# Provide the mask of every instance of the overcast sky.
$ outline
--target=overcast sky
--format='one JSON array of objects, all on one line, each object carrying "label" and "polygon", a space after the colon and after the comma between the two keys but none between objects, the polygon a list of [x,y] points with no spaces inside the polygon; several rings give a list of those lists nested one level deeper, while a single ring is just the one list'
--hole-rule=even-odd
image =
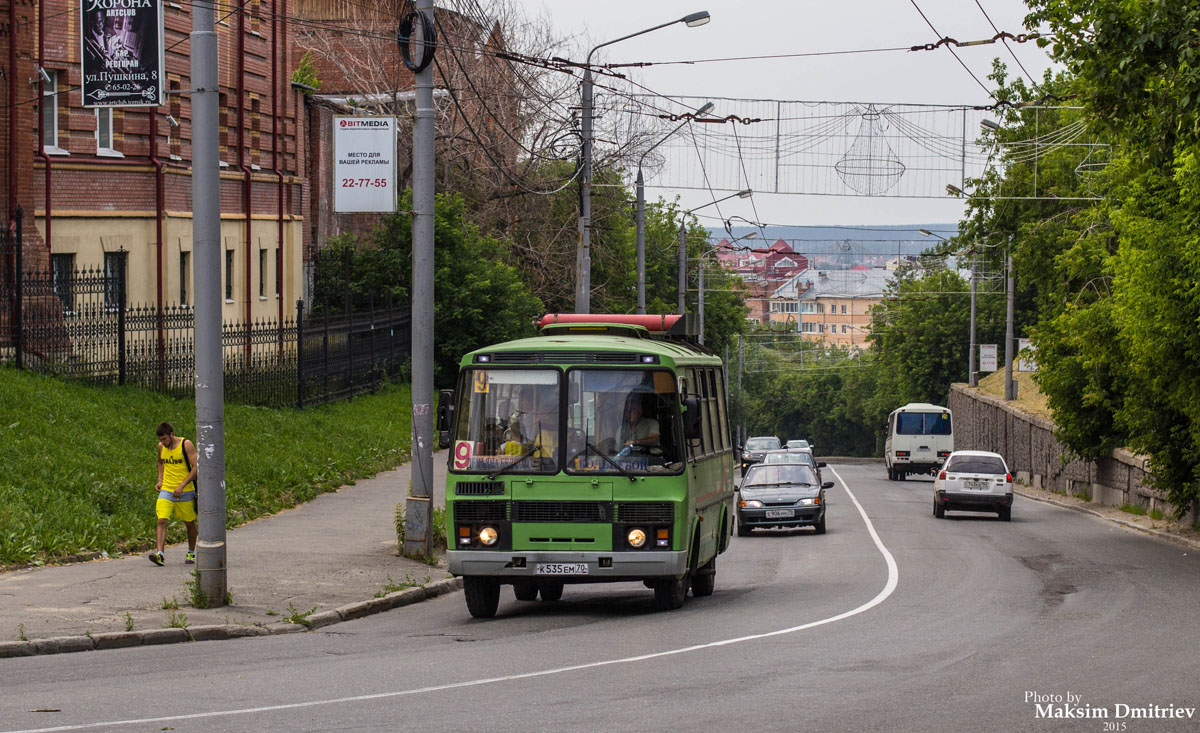
[{"label": "overcast sky", "polygon": [[[1014,34],[1025,32],[1023,20],[1028,8],[1019,0],[928,0],[832,0],[607,0],[598,4],[576,0],[510,0],[531,15],[546,15],[560,36],[579,36],[575,46],[562,51],[582,61],[589,47],[704,9],[712,15],[710,24],[692,29],[680,23],[609,47],[601,52],[607,62],[683,60],[735,56],[803,53],[905,47],[949,36],[961,41],[991,38],[995,27]],[[662,94],[806,101],[983,105],[993,101],[948,50],[872,53],[803,58],[772,59],[651,67],[633,71],[636,80]],[[812,225],[894,224],[957,221],[963,210],[961,200],[872,198],[866,197],[756,194],[753,199],[760,219],[771,224]],[[1000,43],[956,50],[959,57],[986,86],[993,59],[999,57],[1007,63],[1011,76],[1023,75],[1012,56]],[[1008,44],[1025,68],[1039,80],[1051,61],[1033,42],[1023,44]],[[713,200],[705,191],[678,191],[684,206],[690,208]],[[747,201],[722,206],[725,212],[753,218],[754,212]],[[672,199],[676,191],[648,188],[648,199],[658,195]],[[930,29],[920,11],[938,31]]]}]

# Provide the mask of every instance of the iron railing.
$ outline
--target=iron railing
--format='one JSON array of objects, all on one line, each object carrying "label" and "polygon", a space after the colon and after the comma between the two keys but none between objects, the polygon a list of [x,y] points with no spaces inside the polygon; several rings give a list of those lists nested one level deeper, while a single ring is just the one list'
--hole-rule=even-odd
[{"label": "iron railing", "polygon": [[[13,237],[0,237],[0,361],[12,361],[19,367],[97,384],[134,384],[180,398],[194,395],[194,309],[186,305],[131,305],[125,301],[125,255],[107,257],[103,269],[24,271],[15,264]],[[267,406],[322,404],[376,389],[386,379],[403,378],[410,355],[409,310],[394,307],[389,297],[380,308],[373,297],[355,299],[347,292],[344,300],[352,306],[350,314],[332,314],[327,306],[315,314],[305,313],[303,300],[298,302],[293,318],[262,318],[249,322],[226,322],[221,326],[225,400]]]}]

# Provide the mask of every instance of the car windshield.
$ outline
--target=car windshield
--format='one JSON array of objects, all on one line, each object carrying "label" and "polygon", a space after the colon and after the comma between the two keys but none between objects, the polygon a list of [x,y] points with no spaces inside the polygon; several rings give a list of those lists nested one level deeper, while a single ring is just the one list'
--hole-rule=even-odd
[{"label": "car windshield", "polygon": [[746,450],[762,451],[767,450],[775,450],[780,448],[780,441],[776,438],[763,437],[759,438],[750,438],[746,444]]},{"label": "car windshield", "polygon": [[810,453],[804,452],[768,452],[764,457],[763,464],[791,464],[816,465]]},{"label": "car windshield", "polygon": [[678,401],[676,384],[673,373],[663,370],[572,369],[568,374],[569,397],[566,416],[567,473],[674,473],[683,469],[677,427]]},{"label": "car windshield", "polygon": [[772,465],[760,464],[749,471],[741,486],[742,489],[762,488],[790,484],[802,484],[817,485],[817,479],[813,471],[809,466],[796,464],[780,464]]},{"label": "car windshield", "polygon": [[452,469],[457,471],[490,473],[498,471],[521,473],[557,473],[559,469],[559,450],[560,421],[559,398],[561,373],[556,369],[500,369],[478,368],[465,370],[459,391],[460,395],[454,439]]},{"label": "car windshield", "polygon": [[896,433],[900,435],[951,435],[951,421],[950,414],[945,412],[906,412],[897,414],[896,425]]},{"label": "car windshield", "polygon": [[805,440],[789,440],[785,446],[789,449],[805,449],[809,448],[809,443]]},{"label": "car windshield", "polygon": [[1000,458],[991,456],[971,456],[961,455],[951,457],[946,466],[946,470],[961,473],[988,474],[1003,475],[1007,473],[1006,467]]}]

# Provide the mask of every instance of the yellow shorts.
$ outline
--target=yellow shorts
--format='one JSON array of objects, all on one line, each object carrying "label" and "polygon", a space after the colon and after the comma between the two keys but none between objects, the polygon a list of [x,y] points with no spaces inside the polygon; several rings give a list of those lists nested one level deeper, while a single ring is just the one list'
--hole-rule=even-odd
[{"label": "yellow shorts", "polygon": [[170,519],[174,516],[179,519],[185,522],[193,522],[197,520],[196,505],[194,500],[176,502],[161,498],[156,499],[156,514],[159,519]]}]

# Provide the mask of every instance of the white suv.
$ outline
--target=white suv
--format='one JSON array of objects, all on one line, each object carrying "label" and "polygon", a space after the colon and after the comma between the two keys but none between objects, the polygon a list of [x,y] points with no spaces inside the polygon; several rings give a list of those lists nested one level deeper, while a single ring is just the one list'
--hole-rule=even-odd
[{"label": "white suv", "polygon": [[1001,521],[1010,521],[1013,498],[1012,477],[1003,458],[997,453],[981,451],[953,451],[948,457],[936,476],[934,483],[934,517],[944,518],[947,509],[973,511],[996,511]]}]

